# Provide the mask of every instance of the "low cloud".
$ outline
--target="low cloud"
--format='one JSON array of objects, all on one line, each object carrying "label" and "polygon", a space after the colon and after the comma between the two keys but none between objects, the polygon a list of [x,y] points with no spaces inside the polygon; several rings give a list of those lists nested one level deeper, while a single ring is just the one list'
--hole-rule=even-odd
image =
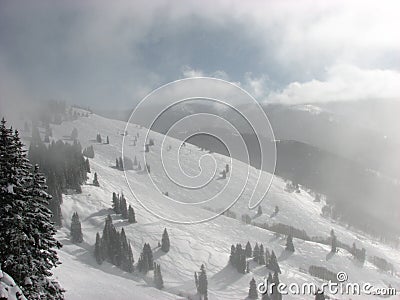
[{"label": "low cloud", "polygon": [[297,82],[293,82],[286,86],[283,90],[272,92],[266,97],[265,101],[269,103],[282,103],[289,104],[312,103],[335,101],[342,101],[382,99],[400,100],[400,73],[394,70],[364,69],[350,65],[337,65],[327,69],[324,80],[313,80],[303,83]]}]

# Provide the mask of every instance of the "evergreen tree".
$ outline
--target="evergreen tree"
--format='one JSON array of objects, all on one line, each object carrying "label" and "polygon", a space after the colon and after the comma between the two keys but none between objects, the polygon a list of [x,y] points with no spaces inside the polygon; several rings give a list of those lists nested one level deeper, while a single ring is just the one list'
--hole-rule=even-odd
[{"label": "evergreen tree", "polygon": [[253,254],[251,244],[250,245],[249,240],[246,245],[245,250],[246,257],[250,258],[250,256],[251,258]]},{"label": "evergreen tree", "polygon": [[230,264],[236,267],[237,266],[236,255],[236,249],[234,245],[231,245],[231,251],[229,260]]},{"label": "evergreen tree", "polygon": [[106,140],[106,144],[107,144],[111,143],[109,141],[109,136],[107,136]]},{"label": "evergreen tree", "polygon": [[93,185],[99,187],[97,186],[101,186],[100,185],[98,181],[97,173],[95,172],[93,181]]},{"label": "evergreen tree", "polygon": [[271,273],[269,271],[269,274],[267,280],[266,292],[263,294],[261,299],[264,300],[271,300],[270,295],[269,297],[269,292],[270,286],[273,281],[273,278]]},{"label": "evergreen tree", "polygon": [[127,219],[128,217],[128,212],[127,203],[125,198],[123,194],[121,194],[120,199],[120,208],[121,214],[124,219]]},{"label": "evergreen tree", "polygon": [[170,247],[170,242],[167,230],[165,227],[162,237],[161,244],[161,250],[166,253],[169,251]]},{"label": "evergreen tree", "polygon": [[265,250],[265,265],[268,267],[270,259],[270,253],[267,247]]},{"label": "evergreen tree", "polygon": [[164,285],[162,276],[161,271],[160,265],[155,263],[154,264],[154,283],[157,289],[163,289]]},{"label": "evergreen tree", "polygon": [[120,169],[119,162],[118,158],[116,158],[116,168],[119,169]]},{"label": "evergreen tree", "polygon": [[291,234],[289,234],[287,238],[286,245],[286,246],[285,250],[290,252],[294,252],[295,250],[293,242],[293,238]]},{"label": "evergreen tree", "polygon": [[208,282],[204,264],[202,264],[200,269],[200,273],[198,276],[198,293],[200,294],[200,298],[205,300],[208,299]]},{"label": "evergreen tree", "polygon": [[100,235],[97,231],[96,238],[94,254],[96,260],[98,264],[102,264],[103,260],[101,253],[101,240]]},{"label": "evergreen tree", "polygon": [[[48,299],[63,299],[63,290],[56,282],[49,278],[51,274],[51,269],[59,264],[56,249],[61,247],[60,243],[56,241],[54,237],[56,230],[51,220],[51,212],[47,207],[51,197],[46,191],[47,187],[44,178],[36,165],[33,169],[28,161],[17,131],[13,133],[12,129],[6,127],[6,123],[3,118],[0,125],[0,258],[2,269],[10,275],[21,288],[26,296],[30,299],[37,298],[42,295]],[[52,290],[49,285],[55,285]]]},{"label": "evergreen tree", "polygon": [[253,250],[253,260],[257,262],[259,261],[259,248],[258,243],[256,243]]},{"label": "evergreen tree", "polygon": [[77,212],[74,212],[71,222],[71,238],[73,243],[79,243],[83,242],[83,236],[81,228],[81,223],[78,216]]},{"label": "evergreen tree", "polygon": [[86,171],[87,173],[91,173],[90,164],[89,160],[87,157],[85,161]]},{"label": "evergreen tree", "polygon": [[146,273],[154,268],[154,264],[152,251],[150,245],[146,243],[145,243],[143,247],[142,254],[141,252],[140,258],[138,264],[139,271]]},{"label": "evergreen tree", "polygon": [[249,299],[258,299],[258,294],[256,282],[254,278],[252,278],[252,281],[251,279],[250,284],[248,296]]},{"label": "evergreen tree", "polygon": [[279,279],[278,272],[276,271],[275,270],[272,281],[274,284],[272,288],[272,292],[271,297],[273,300],[280,300],[282,299],[282,295],[279,291],[278,286],[280,282]]},{"label": "evergreen tree", "polygon": [[127,240],[124,228],[122,228],[120,238],[120,247],[121,247],[120,251],[121,259],[121,263],[120,265],[122,270],[129,272],[133,272],[133,262],[134,264],[132,251],[130,245]]},{"label": "evergreen tree", "polygon": [[261,265],[265,265],[265,257],[263,244],[260,244],[259,251],[259,258],[258,263]]},{"label": "evergreen tree", "polygon": [[120,200],[118,196],[117,196],[115,192],[113,192],[112,199],[112,207],[114,211],[116,214],[120,214],[121,213],[120,206]]},{"label": "evergreen tree", "polygon": [[102,143],[102,139],[100,134],[98,132],[96,139],[96,140],[98,143]]},{"label": "evergreen tree", "polygon": [[197,272],[194,272],[195,285],[196,287],[197,292],[199,292],[198,287],[199,289],[199,283],[198,279]]},{"label": "evergreen tree", "polygon": [[331,253],[336,253],[337,249],[337,239],[333,230],[331,230]]},{"label": "evergreen tree", "polygon": [[129,205],[128,212],[128,222],[132,224],[132,223],[136,223],[137,222],[136,219],[134,209],[130,206],[132,205]]},{"label": "evergreen tree", "polygon": [[268,266],[269,269],[275,272],[280,273],[281,273],[281,271],[275,254],[274,251],[272,251]]},{"label": "evergreen tree", "polygon": [[124,170],[124,163],[121,156],[120,158],[119,156],[118,161],[119,169],[122,170]]}]

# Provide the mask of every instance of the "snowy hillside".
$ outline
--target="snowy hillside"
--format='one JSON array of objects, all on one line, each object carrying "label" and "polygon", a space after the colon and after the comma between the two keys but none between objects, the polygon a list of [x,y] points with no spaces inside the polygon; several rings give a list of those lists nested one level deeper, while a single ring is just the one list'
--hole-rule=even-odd
[{"label": "snowy hillside", "polygon": [[15,284],[14,280],[6,273],[1,270],[1,267],[0,269],[0,299],[15,300],[26,300],[26,299],[23,294],[19,287]]},{"label": "snowy hillside", "polygon": [[[212,154],[216,164],[216,168],[205,152],[189,144],[181,150],[179,159],[184,172],[194,177],[199,173],[199,167],[208,175],[220,172],[228,163],[235,168],[225,180],[214,174],[206,189],[201,191],[177,188],[168,178],[160,162],[162,135],[155,133],[149,134],[154,141],[149,154],[152,178],[159,188],[158,192],[152,188],[142,171],[130,170],[126,172],[129,183],[135,194],[147,208],[166,218],[185,221],[211,219],[216,214],[212,211],[221,212],[229,206],[248,171],[249,180],[235,205],[229,210],[237,215],[236,219],[223,215],[206,222],[195,224],[178,224],[164,221],[147,211],[135,198],[129,188],[123,172],[115,168],[115,160],[121,153],[125,123],[91,114],[77,120],[52,126],[54,139],[67,139],[74,127],[78,129],[78,139],[83,147],[94,145],[95,158],[90,159],[91,176],[97,171],[100,187],[92,186],[92,176],[82,188],[82,193],[64,195],[62,204],[63,226],[57,234],[64,246],[58,253],[63,264],[54,271],[55,276],[66,291],[66,299],[185,299],[196,294],[193,275],[199,268],[201,264],[205,264],[208,277],[209,299],[246,299],[250,281],[253,276],[258,284],[269,273],[266,267],[250,262],[250,273],[243,275],[228,264],[231,244],[262,243],[270,250],[275,250],[282,271],[280,282],[288,283],[323,282],[307,273],[310,265],[323,266],[335,272],[344,271],[348,274],[350,282],[368,282],[377,287],[386,287],[390,285],[400,290],[399,275],[392,275],[380,271],[367,260],[362,267],[353,262],[352,255],[344,248],[330,258],[330,246],[294,238],[295,253],[291,254],[285,253],[286,236],[277,237],[273,232],[241,222],[241,215],[248,214],[254,223],[283,223],[304,231],[311,237],[328,237],[333,228],[338,240],[349,245],[355,242],[358,248],[365,247],[368,256],[378,255],[393,264],[396,270],[400,270],[400,252],[392,248],[321,216],[323,202],[314,202],[314,196],[304,191],[290,193],[284,190],[286,183],[281,178],[274,178],[271,188],[261,205],[263,214],[256,216],[257,208],[249,211],[248,204],[257,179],[258,171],[242,163],[217,154]],[[154,288],[152,271],[145,276],[137,272],[129,274],[106,262],[98,266],[93,254],[96,233],[103,230],[105,219],[108,214],[112,215],[115,227],[119,230],[123,227],[131,243],[136,264],[144,243],[149,243],[153,250],[155,261],[161,265],[165,288],[161,291]],[[130,224],[111,210],[112,192],[123,193],[135,210],[138,223]],[[132,159],[137,154],[139,159],[142,149],[133,145],[133,137],[139,135],[137,145],[146,135],[146,128],[133,127],[125,138],[129,151],[123,153]],[[85,242],[76,245],[70,242],[70,220],[74,211],[79,213]],[[164,228],[168,230],[172,249],[167,253],[161,252],[157,246]],[[164,159],[173,172],[179,169],[176,157],[163,150]],[[228,180],[233,194],[225,194],[216,201],[201,202],[221,193]],[[181,142],[169,138],[165,144],[176,150]],[[109,136],[110,144],[98,143],[95,139],[99,132],[103,138]],[[283,299],[311,299],[311,296],[286,295]],[[184,204],[172,201],[163,195],[164,191]],[[280,211],[274,216],[270,217],[277,205]],[[366,299],[362,295],[351,299]],[[337,295],[339,299],[351,298]]]}]

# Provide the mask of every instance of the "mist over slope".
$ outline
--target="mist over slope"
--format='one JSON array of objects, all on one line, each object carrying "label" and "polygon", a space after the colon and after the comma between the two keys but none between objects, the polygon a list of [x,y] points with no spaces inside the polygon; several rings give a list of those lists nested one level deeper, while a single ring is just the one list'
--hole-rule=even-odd
[{"label": "mist over slope", "polygon": [[[370,282],[375,286],[393,286],[398,288],[398,276],[379,271],[369,260],[374,256],[383,257],[398,270],[400,266],[400,255],[399,251],[343,224],[320,215],[326,201],[314,202],[316,195],[301,187],[300,193],[286,191],[286,182],[278,177],[274,178],[270,191],[261,204],[262,213],[257,215],[257,209],[249,210],[248,203],[251,191],[257,177],[257,170],[250,167],[249,182],[242,196],[230,210],[237,217],[220,216],[208,222],[197,224],[174,224],[161,220],[142,207],[129,190],[123,172],[115,168],[115,158],[121,156],[122,143],[125,123],[91,114],[87,117],[81,117],[74,121],[65,121],[60,125],[52,125],[54,139],[62,139],[69,136],[73,128],[77,128],[79,140],[83,147],[94,145],[95,157],[90,159],[91,175],[97,172],[100,187],[91,185],[92,176],[82,188],[82,194],[66,194],[62,206],[63,226],[57,235],[65,246],[59,252],[63,264],[55,270],[56,276],[67,291],[66,299],[110,299],[117,296],[121,299],[147,299],[151,297],[159,299],[179,299],[179,295],[196,295],[193,276],[202,263],[206,266],[209,285],[209,299],[244,299],[247,295],[249,282],[253,276],[259,283],[268,273],[267,268],[250,260],[250,273],[242,275],[228,263],[231,244],[263,243],[266,248],[276,253],[282,272],[279,280],[286,283],[323,282],[308,274],[310,265],[323,266],[335,272],[345,271],[352,282]],[[185,207],[166,200],[162,192],[168,191],[170,195],[188,203],[205,196],[180,189],[164,180],[162,165],[155,164],[160,153],[161,134],[150,132],[155,144],[151,148],[149,162],[155,183],[163,188],[157,193],[144,184],[142,172],[135,170],[126,171],[135,194],[149,207],[172,217],[184,220],[212,217],[233,201],[227,197],[220,201]],[[106,215],[111,214],[116,229],[123,227],[131,244],[136,263],[145,241],[151,244],[156,262],[161,265],[165,288],[161,292],[153,287],[152,272],[144,275],[136,271],[132,274],[126,273],[106,262],[98,266],[92,253],[96,232],[102,232]],[[333,228],[339,241],[350,246],[354,241],[358,248],[365,247],[368,257],[363,266],[358,264],[348,250],[340,247],[338,254],[329,257],[330,245],[319,242],[328,238]],[[281,223],[306,232],[310,239],[293,238],[296,251],[292,254],[285,253],[286,236],[255,226],[266,223],[269,227]],[[130,224],[110,209],[112,192],[123,193],[136,212],[138,223]],[[198,172],[198,161],[205,151],[188,144],[179,157],[182,167],[193,174]],[[71,243],[69,234],[70,218],[76,210],[80,215],[85,243],[76,245]],[[144,138],[147,130],[137,125],[133,132],[129,131],[125,138],[132,150],[130,156],[144,149],[134,147],[131,139],[139,133],[139,140]],[[168,229],[172,248],[165,255],[157,246],[164,228]],[[238,184],[247,172],[247,166],[240,162],[234,162],[238,166],[237,173],[232,173],[231,181]],[[220,190],[226,182],[215,177],[206,192],[210,195]],[[219,170],[230,162],[229,158],[212,152]],[[99,132],[103,137],[109,136],[110,144],[96,143],[95,138]],[[254,225],[242,223],[241,218],[245,214],[249,215]],[[167,144],[174,148],[182,143],[169,137]],[[309,299],[309,296],[287,295],[284,299]],[[273,215],[276,205],[280,208],[277,214]],[[167,155],[165,159],[176,159]]]}]

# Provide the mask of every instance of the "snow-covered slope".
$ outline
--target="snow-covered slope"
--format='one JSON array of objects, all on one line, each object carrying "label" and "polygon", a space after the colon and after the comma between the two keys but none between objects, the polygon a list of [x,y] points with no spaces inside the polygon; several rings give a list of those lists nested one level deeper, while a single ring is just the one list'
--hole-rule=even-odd
[{"label": "snow-covered slope", "polygon": [[[335,256],[326,259],[331,247],[294,238],[295,253],[288,255],[284,252],[286,237],[277,238],[272,232],[250,225],[245,225],[239,220],[241,215],[247,213],[258,223],[284,223],[306,231],[309,236],[327,237],[333,228],[339,240],[351,245],[355,241],[358,247],[365,247],[368,255],[377,255],[386,259],[398,269],[400,268],[400,252],[320,216],[322,203],[313,202],[314,198],[302,189],[301,194],[285,192],[285,181],[276,177],[267,196],[261,204],[264,214],[256,217],[256,210],[248,211],[248,201],[257,177],[257,170],[250,168],[249,180],[239,201],[230,209],[238,215],[238,220],[223,216],[198,224],[177,224],[163,221],[147,211],[133,196],[126,182],[123,172],[114,168],[115,158],[121,156],[122,142],[125,123],[93,115],[53,127],[53,137],[57,140],[69,135],[74,127],[78,129],[78,138],[83,147],[94,145],[95,158],[90,160],[92,175],[97,171],[100,187],[84,185],[81,194],[64,195],[62,210],[64,218],[63,226],[57,234],[64,246],[59,252],[63,264],[54,271],[55,275],[66,290],[66,299],[181,299],[181,295],[195,295],[193,275],[204,262],[207,269],[209,288],[209,299],[243,299],[247,297],[249,282],[253,276],[258,283],[268,274],[265,266],[250,264],[251,273],[242,275],[228,264],[231,244],[251,242],[252,246],[257,242],[276,252],[282,272],[279,279],[285,283],[322,282],[306,273],[310,265],[324,266],[333,271],[346,271],[351,282],[368,282],[377,287],[385,287],[390,284],[400,290],[399,278],[382,272],[367,261],[362,268],[354,263],[351,254],[342,248]],[[175,204],[166,200],[162,193],[166,191],[181,201],[192,203],[207,198],[220,191],[227,181],[213,178],[204,193],[179,189],[166,179],[161,164],[156,163],[161,152],[160,147],[163,136],[156,133],[150,133],[155,142],[149,154],[153,179],[160,188],[158,193],[147,185],[142,171],[127,171],[128,180],[137,197],[153,210],[179,220],[208,219],[215,214],[209,210],[221,210],[233,201],[230,197],[196,206]],[[105,262],[100,267],[92,256],[96,232],[102,232],[106,215],[111,214],[117,229],[124,227],[132,246],[136,263],[145,241],[151,244],[156,262],[161,265],[165,288],[162,292],[153,287],[152,272],[144,276],[137,272],[129,274]],[[138,223],[129,224],[111,211],[111,192],[123,192],[129,203],[134,207]],[[181,152],[180,160],[185,172],[194,176],[199,171],[199,160],[205,153],[196,147],[188,145]],[[71,244],[69,234],[70,219],[74,211],[79,212],[85,242],[79,245]],[[230,179],[233,185],[239,185],[247,173],[248,166],[235,161],[236,170]],[[171,243],[171,250],[165,254],[157,246],[164,228],[168,230]],[[135,127],[134,132],[130,129],[125,142],[130,143],[130,138],[138,133],[142,140],[147,132],[144,128]],[[212,153],[219,170],[230,162],[229,158]],[[96,133],[110,137],[110,144],[100,144],[95,141]],[[310,299],[310,296],[288,296],[284,299]],[[178,147],[180,142],[169,138],[168,143],[172,147]],[[281,210],[272,219],[270,215],[277,204]],[[142,149],[132,148],[128,154],[131,158]],[[167,155],[164,159],[173,161],[177,158]],[[335,296],[346,299],[350,297]]]},{"label": "snow-covered slope", "polygon": [[13,279],[13,278],[6,273],[1,270],[1,264],[0,266],[0,299],[15,300],[19,299],[20,300],[26,300],[26,299],[21,290],[15,283]]}]

